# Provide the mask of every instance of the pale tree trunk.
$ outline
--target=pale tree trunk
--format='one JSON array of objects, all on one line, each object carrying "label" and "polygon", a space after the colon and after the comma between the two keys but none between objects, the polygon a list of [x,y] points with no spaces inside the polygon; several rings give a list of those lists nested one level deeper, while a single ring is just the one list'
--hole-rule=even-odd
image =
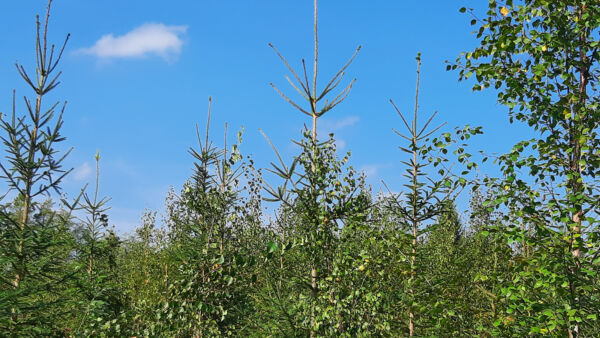
[{"label": "pale tree trunk", "polygon": [[[417,166],[416,168],[417,159],[417,155],[416,151],[413,151],[413,159],[415,166],[413,169],[413,196],[412,221],[412,233],[413,237],[412,241],[411,260],[411,267],[409,283],[409,291],[411,303],[409,307],[409,336],[414,336],[414,310],[412,304],[414,300],[414,280],[416,277],[416,264],[417,244],[418,226],[416,204],[416,199],[418,179]],[[416,146],[416,140],[413,136],[413,141]]]},{"label": "pale tree trunk", "polygon": [[[317,82],[318,60],[318,42],[317,19],[318,10],[317,7],[317,0],[314,0],[314,54],[313,77],[313,90],[312,97],[310,97],[310,101],[312,113],[312,131],[313,147],[316,147],[317,137],[317,98],[316,88]],[[316,333],[315,329],[316,323],[316,313],[315,309],[318,296],[318,285],[317,280],[318,276],[316,266],[316,258],[315,256],[313,265],[310,271],[311,289],[312,304],[311,307],[311,322],[310,337],[316,337]],[[312,169],[313,173],[317,170],[314,163],[316,159],[316,149],[313,148],[313,160]],[[318,231],[319,224],[315,224],[316,226],[315,231]]]},{"label": "pale tree trunk", "polygon": [[[583,169],[579,163],[582,153],[582,147],[579,141],[579,129],[576,121],[571,120],[569,135],[570,140],[573,150],[570,156],[569,170],[576,175],[568,181],[568,187],[571,191],[571,195],[577,196],[584,193],[584,187],[580,180]],[[580,202],[576,202],[573,206],[575,210],[572,214],[572,225],[570,230],[571,242],[570,240],[571,253],[575,261],[575,266],[570,269],[575,281],[581,268],[581,260],[582,255],[581,248],[583,244],[582,229],[583,207]],[[586,52],[581,46],[579,58],[582,65],[579,69],[579,76],[580,80],[579,91],[579,109],[585,109],[587,91],[589,67]],[[572,280],[570,283],[571,295],[574,308],[578,309],[580,300],[579,295],[579,290]],[[580,333],[579,323],[575,323],[573,328],[569,327],[569,337],[579,337]],[[589,32],[584,29],[579,39],[582,45],[586,43]],[[587,8],[585,4],[578,9],[579,20]]]},{"label": "pale tree trunk", "polygon": [[[21,255],[23,248],[23,236],[28,223],[31,205],[32,177],[26,177],[25,188],[24,203],[19,228],[20,232],[20,236],[17,248],[19,263],[13,281],[13,287],[18,288],[24,273],[22,265],[23,265],[23,259]],[[38,137],[38,129],[37,122],[32,131],[29,147],[28,162],[32,164],[35,160],[35,149],[37,145]],[[36,99],[35,112],[36,120],[39,118],[43,94],[40,88],[39,93]],[[45,81],[45,76],[44,72],[40,72],[40,87],[43,88]]]},{"label": "pale tree trunk", "polygon": [[411,267],[409,283],[410,286],[409,291],[411,298],[411,304],[409,307],[409,336],[414,336],[415,324],[415,316],[412,304],[414,301],[414,281],[416,277],[416,260],[418,239],[417,241],[419,221],[418,220],[417,202],[418,184],[417,150],[416,149],[418,140],[417,129],[418,101],[419,96],[420,74],[420,69],[421,63],[418,58],[417,79],[415,99],[414,119],[412,125],[412,143],[413,149],[412,153],[413,157],[412,180],[413,189],[412,214],[412,233],[413,237],[412,241],[411,260]]},{"label": "pale tree trunk", "polygon": [[[409,292],[411,296],[411,303],[414,299],[414,289],[413,285],[416,274],[416,255],[417,237],[418,225],[415,221],[413,224],[413,234],[412,247],[411,268],[410,287]],[[412,303],[409,308],[409,336],[414,336],[414,315]]]}]

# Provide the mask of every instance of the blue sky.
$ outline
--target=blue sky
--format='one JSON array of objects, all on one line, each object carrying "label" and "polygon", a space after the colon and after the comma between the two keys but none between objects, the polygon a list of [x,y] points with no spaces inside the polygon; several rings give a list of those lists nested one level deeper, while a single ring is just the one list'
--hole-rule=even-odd
[{"label": "blue sky", "polygon": [[[72,35],[61,65],[63,82],[49,97],[48,102],[59,99],[68,101],[63,132],[68,139],[64,144],[75,148],[65,164],[75,170],[64,183],[65,192],[72,194],[85,183],[93,180],[95,151],[101,151],[101,194],[111,197],[110,221],[122,232],[132,231],[145,208],[161,211],[168,188],[174,185],[176,192],[191,173],[192,159],[186,150],[195,144],[195,123],[204,125],[209,95],[213,97],[213,139],[222,140],[224,122],[229,123],[232,136],[243,125],[245,130],[242,153],[252,155],[259,167],[267,166],[275,157],[257,129],[263,129],[288,159],[295,153],[289,139],[299,137],[302,124],[310,122],[280,98],[268,84],[272,82],[288,94],[293,91],[286,82],[287,70],[267,44],[272,42],[295,68],[299,70],[301,58],[312,59],[312,1],[248,0],[211,1],[195,0],[108,0],[102,1],[54,0],[50,29],[51,41],[59,44],[68,32]],[[484,1],[446,1],[322,0],[319,5],[320,83],[322,87],[360,44],[363,48],[347,72],[347,80],[356,77],[357,81],[348,99],[323,118],[322,131],[334,131],[343,151],[351,150],[353,167],[365,171],[376,192],[383,178],[393,190],[401,190],[401,139],[392,132],[391,127],[401,128],[403,124],[388,101],[391,97],[403,112],[412,112],[414,103],[415,55],[421,51],[423,60],[420,108],[424,115],[437,110],[440,122],[446,121],[450,127],[468,124],[483,126],[485,132],[472,147],[490,152],[505,151],[528,130],[509,123],[506,108],[497,105],[494,92],[472,93],[470,83],[459,83],[457,72],[445,72],[445,64],[476,45],[469,17],[457,11],[463,6],[483,10]],[[12,88],[21,96],[31,94],[17,75],[14,64],[16,60],[32,69],[35,14],[44,12],[45,0],[0,1],[0,112],[10,112]]]}]

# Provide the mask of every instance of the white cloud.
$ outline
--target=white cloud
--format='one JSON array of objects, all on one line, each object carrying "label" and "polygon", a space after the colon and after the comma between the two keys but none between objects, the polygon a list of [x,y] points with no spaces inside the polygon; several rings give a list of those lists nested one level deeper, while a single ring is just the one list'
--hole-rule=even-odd
[{"label": "white cloud", "polygon": [[357,123],[360,119],[358,116],[350,116],[348,117],[343,119],[337,120],[326,120],[320,121],[320,126],[319,124],[320,129],[322,129],[329,132],[337,131],[344,128],[351,126]]},{"label": "white cloud", "polygon": [[133,234],[136,228],[140,224],[140,220],[143,213],[143,209],[134,208],[126,207],[121,207],[113,206],[107,213],[109,217],[109,225],[114,227],[117,232],[122,235],[129,234]]},{"label": "white cloud", "polygon": [[365,175],[369,177],[374,176],[377,174],[379,170],[382,166],[380,165],[366,165],[361,168],[361,169],[365,174]]},{"label": "white cloud", "polygon": [[[357,123],[361,119],[357,116],[350,116],[342,119],[332,120],[325,120],[319,121],[317,133],[319,135],[324,139],[331,133],[333,133],[345,128],[352,126]],[[335,142],[338,150],[343,150],[347,144],[346,140],[340,138],[336,138]],[[336,133],[337,137],[339,135]]]},{"label": "white cloud", "polygon": [[390,164],[368,164],[370,165],[365,165],[361,167],[361,171],[363,171],[367,177],[372,178],[376,178],[378,175],[380,170],[385,168],[390,167]]},{"label": "white cloud", "polygon": [[168,26],[161,23],[148,23],[140,26],[125,34],[116,37],[112,34],[108,34],[103,36],[91,47],[78,50],[78,53],[93,55],[102,59],[121,58],[138,58],[150,55],[157,55],[167,59],[170,56],[180,54],[183,43],[182,36],[187,32],[187,26]]},{"label": "white cloud", "polygon": [[87,179],[91,174],[92,173],[92,169],[88,162],[84,162],[81,166],[76,169],[73,174],[75,180],[80,181]]},{"label": "white cloud", "polygon": [[336,147],[338,151],[343,150],[346,146],[346,141],[342,139],[336,139],[335,141]]}]

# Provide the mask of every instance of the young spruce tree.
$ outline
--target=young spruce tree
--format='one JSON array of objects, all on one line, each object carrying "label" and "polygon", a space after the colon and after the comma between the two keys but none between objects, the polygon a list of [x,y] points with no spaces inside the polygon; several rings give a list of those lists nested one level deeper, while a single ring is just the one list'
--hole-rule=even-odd
[{"label": "young spruce tree", "polygon": [[58,86],[61,73],[56,70],[68,39],[58,48],[49,44],[47,40],[51,1],[49,0],[45,19],[42,24],[37,16],[37,31],[35,44],[36,68],[32,76],[20,63],[16,65],[18,72],[34,93],[33,99],[24,97],[25,113],[18,113],[14,92],[12,114],[3,115],[0,124],[3,133],[2,140],[5,150],[5,157],[0,163],[0,176],[9,187],[3,198],[15,194],[17,210],[12,210],[4,206],[0,209],[0,265],[2,269],[0,292],[0,330],[6,335],[54,335],[63,323],[60,319],[69,311],[60,305],[67,300],[59,294],[72,274],[64,269],[71,250],[72,239],[68,231],[71,222],[70,212],[78,202],[71,204],[62,199],[66,212],[58,212],[41,203],[43,199],[60,190],[61,181],[71,171],[63,169],[62,164],[70,150],[61,154],[57,148],[57,144],[65,140],[61,133],[65,104],[56,103],[46,106],[44,100],[47,94]]},{"label": "young spruce tree", "polygon": [[302,328],[312,337],[330,332],[342,331],[344,327],[339,322],[332,323],[328,321],[335,297],[329,290],[328,284],[333,270],[333,261],[340,231],[351,217],[365,212],[369,205],[369,200],[364,192],[364,178],[358,176],[352,167],[346,168],[349,154],[341,160],[337,158],[333,134],[326,141],[320,141],[317,134],[318,120],[342,102],[348,96],[355,79],[330,100],[326,98],[338,87],[344,76],[346,70],[358,52],[360,46],[349,60],[331,79],[320,92],[318,88],[318,67],[317,0],[314,4],[314,56],[312,80],[310,83],[305,63],[302,59],[303,71],[303,78],[297,74],[282,55],[270,44],[295,78],[296,82],[286,78],[292,87],[307,101],[308,108],[297,103],[272,85],[281,96],[296,109],[312,119],[312,128],[304,131],[302,140],[296,143],[300,148],[300,153],[289,166],[285,165],[275,147],[269,142],[275,151],[280,161],[280,166],[275,165],[268,170],[285,180],[282,186],[275,188],[265,182],[265,189],[271,196],[268,200],[282,203],[284,207],[295,215],[297,222],[297,228],[293,230],[297,237],[287,239],[288,243],[295,242],[295,252],[299,251],[304,259],[304,271],[295,276],[293,280],[305,286],[304,290],[310,291],[307,296],[302,292],[294,306],[299,311],[297,328]]}]

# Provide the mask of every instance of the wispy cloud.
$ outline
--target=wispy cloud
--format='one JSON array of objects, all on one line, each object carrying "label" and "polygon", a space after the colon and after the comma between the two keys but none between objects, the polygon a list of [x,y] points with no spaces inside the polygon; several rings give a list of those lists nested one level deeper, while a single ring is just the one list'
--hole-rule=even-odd
[{"label": "wispy cloud", "polygon": [[136,228],[140,223],[140,220],[143,213],[143,210],[135,208],[114,206],[108,211],[109,219],[109,224],[114,227],[119,233],[123,235],[128,234],[132,234]]},{"label": "wispy cloud", "polygon": [[337,131],[342,129],[354,125],[361,119],[357,116],[351,116],[342,119],[334,120],[324,120],[320,121],[319,128],[324,131],[331,132]]},{"label": "wispy cloud", "polygon": [[109,34],[103,36],[92,46],[87,48],[83,48],[76,51],[78,53],[93,55],[102,59],[129,58],[136,58],[145,57],[151,55],[157,55],[166,59],[172,56],[176,56],[180,54],[183,43],[182,36],[187,32],[187,26],[168,26],[161,23],[148,23],[142,25],[123,35],[117,36]]},{"label": "wispy cloud", "polygon": [[379,165],[366,165],[361,168],[361,169],[365,174],[365,175],[370,177],[376,175],[381,167],[383,166]]},{"label": "wispy cloud", "polygon": [[91,174],[92,173],[92,169],[88,162],[84,162],[81,166],[74,170],[73,177],[74,175],[75,180],[80,181],[87,179]]},{"label": "wispy cloud", "polygon": [[[319,121],[317,133],[323,137],[331,133],[335,133],[345,128],[350,127],[356,124],[360,119],[358,116],[351,116],[341,119],[330,119]],[[336,145],[338,150],[343,150],[346,146],[346,141],[336,136]]]},{"label": "wispy cloud", "polygon": [[336,139],[335,141],[336,147],[338,151],[341,150],[345,149],[346,145],[346,141],[343,139]]},{"label": "wispy cloud", "polygon": [[363,171],[367,177],[372,178],[376,178],[378,175],[380,170],[390,166],[390,164],[369,164],[361,167],[361,171]]}]

